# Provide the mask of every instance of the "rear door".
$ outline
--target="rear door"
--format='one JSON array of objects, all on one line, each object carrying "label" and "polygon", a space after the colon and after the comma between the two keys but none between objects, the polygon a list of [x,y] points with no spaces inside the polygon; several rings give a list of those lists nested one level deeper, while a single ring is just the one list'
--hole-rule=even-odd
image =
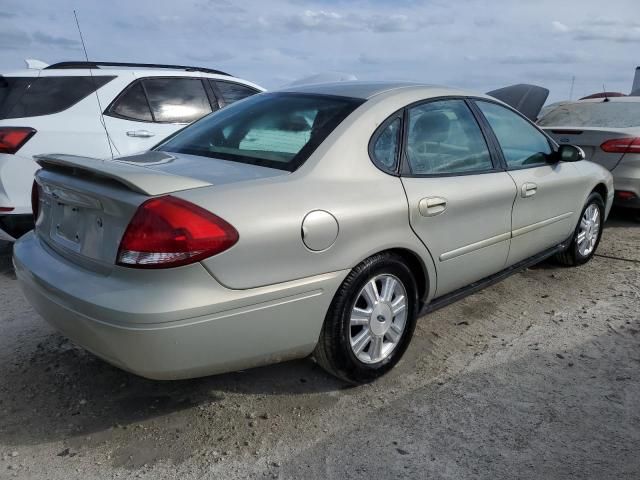
[{"label": "rear door", "polygon": [[463,98],[430,101],[408,108],[405,117],[405,141],[403,183],[408,200],[411,226],[432,254],[437,270],[437,297],[445,294],[504,269],[509,250],[512,207],[516,193],[514,182],[493,156],[475,116]]},{"label": "rear door", "polygon": [[552,162],[553,149],[549,139],[524,117],[501,105],[488,101],[476,100],[475,104],[482,113],[497,141],[509,174],[515,183],[517,190],[512,216],[512,239],[507,265],[512,265],[554,246],[567,239],[575,226],[574,221],[576,209],[582,208],[578,204],[583,198],[583,185],[575,163]]},{"label": "rear door", "polygon": [[217,100],[209,85],[202,78],[176,77],[149,77],[133,81],[108,107],[105,113],[105,120],[110,136],[120,155],[128,155],[148,150],[168,136],[192,122],[219,108]]}]

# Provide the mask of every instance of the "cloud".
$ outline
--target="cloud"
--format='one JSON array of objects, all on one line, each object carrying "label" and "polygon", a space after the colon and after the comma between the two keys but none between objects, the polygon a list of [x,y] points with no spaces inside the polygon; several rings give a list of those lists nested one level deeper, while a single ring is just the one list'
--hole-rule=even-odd
[{"label": "cloud", "polygon": [[570,29],[568,26],[561,22],[557,21],[552,21],[552,27],[556,32],[560,32],[564,33],[569,31]]},{"label": "cloud", "polygon": [[431,25],[439,25],[449,23],[449,19],[436,17],[419,17],[413,18],[408,15],[396,13],[385,15],[374,13],[365,14],[355,13],[341,13],[333,11],[319,10],[306,10],[302,12],[282,17],[275,16],[267,17],[261,17],[259,21],[264,28],[278,28],[295,33],[307,31],[313,32],[334,33],[364,32],[385,33],[410,32]]},{"label": "cloud", "polygon": [[525,54],[509,55],[499,58],[498,62],[502,64],[520,65],[537,64],[542,64],[559,65],[572,63],[576,63],[584,61],[583,55],[576,53],[544,53],[542,54]]},{"label": "cloud", "polygon": [[582,25],[575,27],[571,27],[558,21],[552,21],[552,29],[558,33],[570,35],[573,40],[578,41],[607,41],[619,43],[633,43],[640,42],[640,22],[635,21],[598,18],[597,19],[589,21],[587,25]]},{"label": "cloud", "polygon": [[31,45],[31,40],[29,36],[24,32],[19,30],[11,29],[0,29],[0,45],[2,45],[2,48],[11,50],[20,49],[27,46]]},{"label": "cloud", "polygon": [[53,36],[46,33],[40,31],[36,31],[32,36],[35,41],[39,43],[60,47],[66,49],[80,49],[80,42],[76,40],[71,39],[64,37]]}]

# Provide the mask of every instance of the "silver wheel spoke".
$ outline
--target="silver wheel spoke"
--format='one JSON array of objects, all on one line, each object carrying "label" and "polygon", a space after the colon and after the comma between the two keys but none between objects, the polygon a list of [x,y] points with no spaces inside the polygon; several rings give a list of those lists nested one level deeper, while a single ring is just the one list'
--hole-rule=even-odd
[{"label": "silver wheel spoke", "polygon": [[400,296],[396,298],[396,299],[391,305],[394,317],[406,309],[406,301],[404,296]]},{"label": "silver wheel spoke", "polygon": [[354,307],[351,314],[350,322],[351,326],[361,326],[368,325],[370,320],[370,316],[372,311],[371,309],[366,310]]},{"label": "silver wheel spoke", "polygon": [[578,235],[577,239],[577,243],[580,245],[583,244],[586,238],[586,232],[580,232]]},{"label": "silver wheel spoke", "polygon": [[357,355],[361,353],[369,343],[371,339],[371,335],[368,329],[369,328],[365,328],[354,340],[353,338],[352,346],[354,353]]},{"label": "silver wheel spoke", "polygon": [[400,338],[402,331],[403,330],[396,325],[397,324],[392,324],[388,331],[387,330],[386,335],[389,341],[394,344],[398,342]]},{"label": "silver wheel spoke", "polygon": [[371,307],[375,306],[379,301],[380,299],[375,280],[370,280],[364,288],[363,293],[368,303]]},{"label": "silver wheel spoke", "polygon": [[383,338],[379,336],[373,336],[371,340],[371,345],[369,348],[369,355],[372,361],[376,362],[382,359]]},{"label": "silver wheel spoke", "polygon": [[381,300],[388,302],[392,300],[397,283],[395,279],[391,277],[386,277],[384,281],[382,291]]}]

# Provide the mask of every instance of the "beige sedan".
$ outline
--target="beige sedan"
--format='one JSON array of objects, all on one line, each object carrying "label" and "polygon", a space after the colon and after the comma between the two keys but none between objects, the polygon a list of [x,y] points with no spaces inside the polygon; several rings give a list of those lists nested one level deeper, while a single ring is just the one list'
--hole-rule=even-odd
[{"label": "beige sedan", "polygon": [[585,160],[581,149],[558,145],[519,113],[490,97],[447,88],[405,83],[345,82],[299,87],[253,96],[201,119],[145,154],[108,161],[65,155],[42,155],[33,193],[36,229],[16,242],[14,253],[15,270],[27,297],[43,318],[86,349],[122,368],[153,379],[171,379],[201,376],[311,355],[328,371],[352,383],[369,382],[388,371],[400,360],[410,342],[417,317],[553,255],[566,265],[581,265],[594,256],[614,195],[611,173]]}]

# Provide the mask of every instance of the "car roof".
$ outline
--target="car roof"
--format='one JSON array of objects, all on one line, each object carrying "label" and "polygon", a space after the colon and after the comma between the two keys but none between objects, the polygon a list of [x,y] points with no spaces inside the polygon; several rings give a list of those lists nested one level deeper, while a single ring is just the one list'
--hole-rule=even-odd
[{"label": "car roof", "polygon": [[603,98],[599,98],[585,99],[579,100],[572,102],[566,102],[565,104],[573,104],[596,103],[621,102],[640,102],[640,96],[619,96],[617,97],[607,97],[607,99]]},{"label": "car roof", "polygon": [[446,87],[415,82],[397,81],[343,81],[345,82],[324,83],[285,87],[276,91],[281,92],[303,93],[329,95],[342,96],[366,100],[380,94],[408,88],[417,88],[424,89],[427,96],[431,90],[435,96],[457,95],[485,97],[485,95],[468,92],[462,90]]},{"label": "car roof", "polygon": [[[263,92],[264,88],[250,81],[235,76],[196,71],[189,71],[176,69],[158,68],[143,68],[137,67],[133,68],[111,67],[100,67],[102,68],[91,69],[91,75],[95,77],[102,76],[116,76],[129,77],[134,74],[137,78],[148,77],[197,77],[210,78],[222,81],[227,81],[239,83],[249,86]],[[89,68],[63,68],[59,69],[24,69],[0,73],[0,76],[9,77],[50,77],[73,76],[85,76],[89,74]]]}]

